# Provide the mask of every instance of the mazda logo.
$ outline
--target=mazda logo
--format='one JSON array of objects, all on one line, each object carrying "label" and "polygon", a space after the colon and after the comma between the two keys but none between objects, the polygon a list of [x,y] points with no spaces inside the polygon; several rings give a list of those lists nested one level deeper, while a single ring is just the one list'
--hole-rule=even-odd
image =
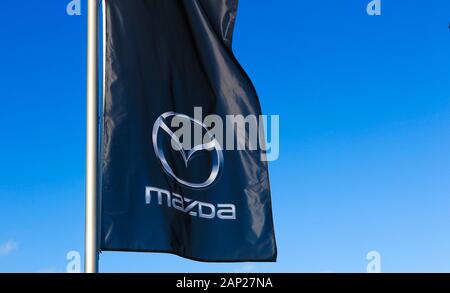
[{"label": "mazda logo", "polygon": [[[159,117],[154,124],[152,134],[153,147],[156,155],[160,161],[165,172],[179,183],[187,187],[195,189],[202,189],[207,188],[214,183],[220,173],[223,163],[223,156],[221,147],[217,140],[208,132],[208,128],[201,122],[194,119],[186,115],[180,114],[173,112],[166,112]],[[165,154],[163,145],[158,143],[158,137],[162,131],[162,130],[171,137],[173,143],[175,143],[187,169],[191,159],[196,152],[207,150],[212,154],[212,163],[210,175],[204,182],[189,182],[177,176],[165,158]],[[172,118],[177,117],[193,123],[203,128],[208,136],[209,142],[195,146],[187,150],[183,148],[183,146],[179,139],[166,123],[167,118]],[[174,151],[176,150],[172,149],[170,150]]]}]

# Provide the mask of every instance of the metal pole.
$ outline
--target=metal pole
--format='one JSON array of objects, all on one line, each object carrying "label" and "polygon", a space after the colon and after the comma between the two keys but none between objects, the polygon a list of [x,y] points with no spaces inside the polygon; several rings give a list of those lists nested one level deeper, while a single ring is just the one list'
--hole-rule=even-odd
[{"label": "metal pole", "polygon": [[88,0],[88,23],[87,56],[87,98],[86,153],[86,190],[85,223],[85,273],[98,273],[98,218],[97,213],[98,209],[97,186],[97,172],[98,120],[98,4],[97,0]]}]

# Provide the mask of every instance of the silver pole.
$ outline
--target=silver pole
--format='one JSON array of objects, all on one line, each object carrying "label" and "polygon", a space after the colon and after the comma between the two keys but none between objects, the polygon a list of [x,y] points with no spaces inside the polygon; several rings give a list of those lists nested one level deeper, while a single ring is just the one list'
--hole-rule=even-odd
[{"label": "silver pole", "polygon": [[97,172],[98,120],[98,4],[97,0],[88,0],[88,23],[87,56],[87,98],[86,153],[86,179],[85,234],[85,273],[98,273],[98,218],[97,213],[98,209],[97,188]]}]

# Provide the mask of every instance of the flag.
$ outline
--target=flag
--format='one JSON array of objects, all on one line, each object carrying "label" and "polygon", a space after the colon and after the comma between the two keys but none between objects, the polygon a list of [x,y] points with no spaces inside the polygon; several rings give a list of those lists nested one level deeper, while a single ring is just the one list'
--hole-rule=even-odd
[{"label": "flag", "polygon": [[[260,104],[254,86],[232,53],[232,39],[238,0],[106,0],[104,10],[104,93],[101,147],[101,251],[165,252],[196,260],[217,262],[260,261],[276,261],[277,254],[273,223],[268,168],[262,142],[262,125]],[[259,141],[255,141],[255,124]]]}]

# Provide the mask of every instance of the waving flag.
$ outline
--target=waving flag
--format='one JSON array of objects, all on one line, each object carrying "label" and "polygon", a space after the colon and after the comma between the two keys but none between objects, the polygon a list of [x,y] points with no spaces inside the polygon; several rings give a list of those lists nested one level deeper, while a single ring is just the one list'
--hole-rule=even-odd
[{"label": "waving flag", "polygon": [[[233,54],[231,46],[238,0],[106,0],[104,9],[105,37],[105,64],[101,180],[101,251],[126,251],[165,252],[200,261],[276,261],[276,254],[268,171],[261,139],[261,110],[255,89]],[[254,134],[255,125],[258,129],[256,142]]]}]

